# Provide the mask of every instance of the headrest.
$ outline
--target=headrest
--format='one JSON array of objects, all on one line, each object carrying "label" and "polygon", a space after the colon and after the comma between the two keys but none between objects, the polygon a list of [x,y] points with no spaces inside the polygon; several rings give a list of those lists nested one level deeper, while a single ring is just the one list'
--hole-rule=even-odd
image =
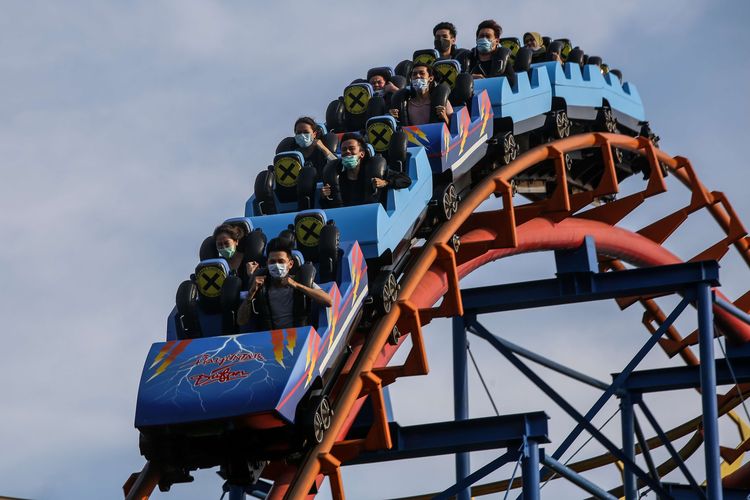
[{"label": "headrest", "polygon": [[369,143],[377,153],[382,153],[388,150],[392,134],[397,130],[397,123],[394,117],[390,115],[384,115],[368,119],[366,126],[367,138],[368,145]]},{"label": "headrest", "polygon": [[564,38],[559,38],[554,40],[562,43],[562,48],[560,54],[564,63],[566,61],[569,54],[573,48],[573,46],[570,39]]},{"label": "headrest", "polygon": [[349,113],[356,115],[361,114],[365,112],[370,99],[373,95],[373,91],[372,86],[368,83],[354,83],[346,87],[343,93],[344,103],[345,110]]},{"label": "headrest", "polygon": [[312,249],[317,247],[320,239],[321,230],[327,224],[327,218],[324,210],[310,210],[298,213],[295,217],[294,222],[294,233],[298,247],[303,253],[307,250]]},{"label": "headrest", "polygon": [[435,49],[421,49],[423,50],[418,50],[413,53],[412,60],[414,64],[419,63],[431,65],[439,58],[439,52]]},{"label": "headrest", "polygon": [[249,234],[253,231],[253,227],[250,218],[244,217],[237,217],[233,218],[227,219],[223,223],[235,226],[240,227],[243,231],[245,235]]},{"label": "headrest", "polygon": [[499,42],[502,47],[508,48],[514,57],[522,45],[519,39],[515,37],[506,37],[504,38],[500,38]]},{"label": "headrest", "polygon": [[382,76],[386,81],[390,81],[394,74],[393,69],[387,66],[383,66],[385,67],[380,67],[372,68],[368,70],[366,78],[368,82],[374,76]]},{"label": "headrest", "polygon": [[274,156],[273,169],[276,184],[285,187],[290,188],[296,186],[300,172],[304,164],[304,158],[301,152],[295,151],[289,151],[280,153]]},{"label": "headrest", "polygon": [[229,265],[225,259],[208,259],[200,262],[196,267],[195,272],[195,281],[200,295],[209,299],[215,299],[220,295],[223,284],[230,271]]},{"label": "headrest", "polygon": [[374,148],[372,144],[368,143],[366,143],[366,153],[368,158],[373,158],[375,155],[376,154]]},{"label": "headrest", "polygon": [[305,263],[305,261],[304,257],[300,251],[296,249],[292,251],[292,257],[296,262],[297,269]]},{"label": "headrest", "polygon": [[452,88],[454,88],[458,74],[461,72],[461,66],[458,61],[450,59],[451,60],[437,60],[432,66],[434,70],[436,79],[438,83],[445,82]]},{"label": "headrest", "polygon": [[326,135],[328,132],[327,128],[325,124],[326,123],[316,122],[317,127],[318,125],[320,135]]}]

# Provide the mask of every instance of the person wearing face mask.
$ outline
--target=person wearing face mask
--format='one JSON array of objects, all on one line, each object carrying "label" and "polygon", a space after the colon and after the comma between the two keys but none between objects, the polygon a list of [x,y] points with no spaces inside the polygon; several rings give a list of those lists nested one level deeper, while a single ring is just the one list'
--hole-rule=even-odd
[{"label": "person wearing face mask", "polygon": [[388,112],[404,126],[443,122],[449,125],[450,117],[453,113],[453,108],[447,98],[450,93],[450,88],[446,83],[436,84],[432,67],[421,62],[413,66],[411,74],[411,87],[396,94],[392,101],[393,106]]},{"label": "person wearing face mask", "polygon": [[237,314],[237,323],[241,326],[247,325],[255,314],[259,327],[264,330],[298,327],[309,324],[311,301],[326,307],[331,307],[333,303],[331,296],[314,283],[309,287],[297,282],[292,274],[294,263],[291,245],[287,239],[275,238],[268,242],[266,249],[267,257],[267,274],[260,274],[258,262],[248,262],[248,268],[251,272],[252,279],[247,296],[238,309]]},{"label": "person wearing face mask", "polygon": [[533,53],[533,58],[538,59],[544,56],[546,49],[543,42],[542,36],[537,32],[528,32],[524,34],[523,39],[524,47],[530,49]]},{"label": "person wearing face mask", "polygon": [[222,224],[214,229],[213,236],[219,257],[226,260],[230,268],[242,281],[244,286],[248,286],[249,277],[250,273],[248,268],[243,264],[244,258],[243,252],[239,248],[240,242],[245,235],[239,227],[228,224]]},{"label": "person wearing face mask", "polygon": [[499,42],[502,34],[502,27],[495,20],[485,20],[480,23],[476,31],[476,47],[472,50],[469,65],[469,71],[475,79],[482,78],[490,78],[504,76],[508,78],[508,82],[514,87],[516,86],[516,77],[510,59],[510,50],[501,46]]},{"label": "person wearing face mask", "polygon": [[408,175],[383,167],[379,176],[368,176],[366,170],[367,162],[385,163],[384,159],[380,156],[365,160],[366,143],[358,133],[347,133],[342,136],[341,143],[341,160],[330,162],[326,167],[323,180],[324,184],[321,190],[321,207],[326,208],[334,208],[344,206],[352,206],[380,202],[380,193],[379,189],[388,188],[402,189],[410,186],[412,181]]},{"label": "person wearing face mask", "polygon": [[439,52],[439,60],[444,59],[450,59],[457,60],[461,66],[461,71],[467,71],[470,53],[467,49],[457,48],[456,43],[457,29],[451,22],[440,22],[433,28],[434,44],[434,48]]},{"label": "person wearing face mask", "polygon": [[[304,158],[305,162],[304,166],[315,168],[318,174],[318,180],[320,180],[323,168],[329,160],[337,158],[326,146],[321,139],[321,130],[317,123],[310,117],[304,116],[297,119],[294,125],[294,150],[301,152]],[[282,141],[283,147],[280,143],[276,153],[290,150],[286,147],[285,141]]]}]

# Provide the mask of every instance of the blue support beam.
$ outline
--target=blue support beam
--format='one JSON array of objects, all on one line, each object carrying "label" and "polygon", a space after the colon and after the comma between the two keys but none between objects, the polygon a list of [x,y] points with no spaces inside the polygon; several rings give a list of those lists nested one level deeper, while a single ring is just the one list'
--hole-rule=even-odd
[{"label": "blue support beam", "polygon": [[[452,317],[453,365],[454,412],[455,421],[466,421],[469,417],[468,369],[467,334],[462,316]],[[470,472],[470,456],[468,452],[456,453],[455,462],[455,474],[457,483],[469,476]],[[471,500],[470,488],[467,488],[458,492],[457,496],[458,500]]]},{"label": "blue support beam", "polygon": [[[643,370],[632,372],[623,385],[624,390],[635,393],[650,393],[695,388],[700,387],[700,366],[682,366],[657,369]],[[750,382],[750,356],[741,358],[719,359],[715,361],[715,376],[717,385],[734,384],[734,378],[739,383]],[[614,378],[620,374],[613,374]],[[731,361],[731,370],[729,365]]]},{"label": "blue support beam", "polygon": [[713,294],[709,283],[701,283],[697,287],[699,346],[700,358],[701,392],[703,415],[705,462],[706,471],[707,493],[709,500],[719,500],[723,499],[721,484],[721,473],[720,469],[718,411],[717,402],[715,360],[713,345],[714,341],[713,316]]},{"label": "blue support beam", "polygon": [[614,298],[665,293],[681,292],[700,283],[718,285],[718,264],[714,261],[697,262],[602,273],[580,272],[560,273],[558,278],[483,287],[461,290],[464,315],[473,315],[503,311],[610,299]]},{"label": "blue support beam", "polygon": [[[620,399],[621,418],[622,448],[624,454],[635,464],[635,428],[633,404],[629,394],[625,394]],[[626,500],[638,500],[637,484],[634,473],[630,466],[625,464],[623,468],[623,482],[625,497]]]},{"label": "blue support beam", "polygon": [[486,417],[460,421],[452,421],[402,427],[395,423],[389,424],[393,446],[390,450],[381,450],[363,453],[344,465],[352,465],[406,459],[493,449],[518,448],[524,439],[541,444],[549,442],[547,425],[548,417],[544,412],[534,412],[494,417]]},{"label": "blue support beam", "polygon": [[[502,354],[522,373],[577,422],[577,426],[560,447],[553,453],[553,458],[557,459],[574,440],[582,430],[586,430],[598,440],[614,457],[630,467],[640,479],[659,495],[664,493],[659,483],[652,478],[632,461],[591,423],[591,419],[598,411],[597,405],[611,396],[617,388],[617,379],[613,384],[610,389],[606,391],[586,416],[582,415],[562,396],[558,393],[537,374],[524,363],[481,324],[475,321],[469,324],[470,330],[486,340]],[[662,325],[626,368],[623,374],[629,373],[663,333],[666,324],[671,322],[686,306],[686,302],[684,298],[672,314],[673,318]]]},{"label": "blue support beam", "polygon": [[522,460],[522,476],[523,500],[540,500],[540,486],[539,457],[540,452],[537,443],[533,441],[526,441],[524,444],[524,450]]}]

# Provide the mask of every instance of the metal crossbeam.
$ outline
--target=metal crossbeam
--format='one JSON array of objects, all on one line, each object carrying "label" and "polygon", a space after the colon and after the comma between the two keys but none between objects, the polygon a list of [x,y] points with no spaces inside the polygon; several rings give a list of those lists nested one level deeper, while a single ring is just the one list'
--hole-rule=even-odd
[{"label": "metal crossbeam", "polygon": [[[623,389],[630,392],[647,393],[668,391],[700,387],[700,366],[684,366],[636,371],[632,372],[624,384]],[[737,383],[750,382],[750,358],[735,358],[731,361]],[[735,382],[727,360],[722,358],[715,361],[717,385],[735,384]],[[620,374],[611,375],[615,377]]]},{"label": "metal crossbeam", "polygon": [[389,424],[393,446],[390,450],[385,450],[363,453],[351,461],[347,461],[344,465],[352,465],[415,458],[438,455],[513,447],[517,447],[525,438],[540,443],[549,443],[547,432],[548,416],[543,412],[528,413],[479,418],[459,421],[451,421],[403,427],[395,423]]},{"label": "metal crossbeam", "polygon": [[474,288],[462,290],[461,296],[465,316],[512,310],[583,302],[633,296],[680,292],[699,283],[707,283],[714,286],[718,285],[718,263],[714,261],[697,262],[602,273],[580,272],[560,273],[557,278]]}]

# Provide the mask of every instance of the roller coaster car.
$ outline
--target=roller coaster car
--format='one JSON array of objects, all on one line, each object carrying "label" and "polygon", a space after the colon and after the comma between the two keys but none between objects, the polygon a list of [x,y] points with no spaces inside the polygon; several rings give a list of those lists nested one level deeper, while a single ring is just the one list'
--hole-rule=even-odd
[{"label": "roller coaster car", "polygon": [[[493,136],[493,109],[487,92],[483,91],[472,95],[464,101],[470,106],[456,106],[449,125],[442,123],[432,123],[416,126],[406,126],[401,128],[409,145],[425,147],[434,179],[433,207],[435,215],[442,221],[450,219],[457,208],[460,194],[470,187],[472,181],[471,170],[476,165],[481,166],[488,147],[487,140]],[[368,119],[367,128],[368,138],[376,148],[384,148],[388,146],[386,138],[395,136],[395,121],[389,115]],[[456,75],[456,83],[465,73],[458,73],[454,61],[438,61],[435,65],[444,65],[449,69],[448,76],[442,76],[448,81],[450,75]],[[456,91],[457,87],[451,90],[451,94]],[[463,89],[464,95],[469,92]]]},{"label": "roller coaster car", "polygon": [[159,486],[167,490],[171,483],[190,480],[189,471],[221,465],[222,473],[233,484],[249,484],[256,480],[265,460],[287,457],[303,450],[308,444],[321,441],[332,416],[328,395],[348,356],[348,338],[357,322],[357,317],[368,291],[367,269],[363,253],[356,242],[343,243],[338,280],[319,285],[333,297],[333,307],[321,309],[312,325],[295,328],[160,342],[152,345],[143,369],[138,395],[135,425],[141,432],[141,452],[148,459],[164,468],[165,483]]},{"label": "roller coaster car", "polygon": [[[524,150],[549,141],[566,137],[572,133],[588,131],[618,132],[636,136],[648,129],[642,102],[635,86],[627,82],[623,84],[612,74],[602,75],[599,67],[568,62],[562,65],[558,62],[531,64],[528,72],[518,72],[516,86],[511,86],[504,77],[475,80],[475,92],[487,91],[492,105],[495,119],[493,145],[498,151],[490,156],[505,164],[515,158],[513,150],[518,144]],[[601,174],[600,169],[594,173],[595,158],[571,157],[571,181],[578,183],[580,189],[590,189]],[[617,151],[619,174],[625,177],[640,169],[640,165],[630,165],[628,155]],[[554,168],[529,169],[525,174],[549,180],[554,174]],[[568,54],[568,60],[577,56],[573,48]]]}]

